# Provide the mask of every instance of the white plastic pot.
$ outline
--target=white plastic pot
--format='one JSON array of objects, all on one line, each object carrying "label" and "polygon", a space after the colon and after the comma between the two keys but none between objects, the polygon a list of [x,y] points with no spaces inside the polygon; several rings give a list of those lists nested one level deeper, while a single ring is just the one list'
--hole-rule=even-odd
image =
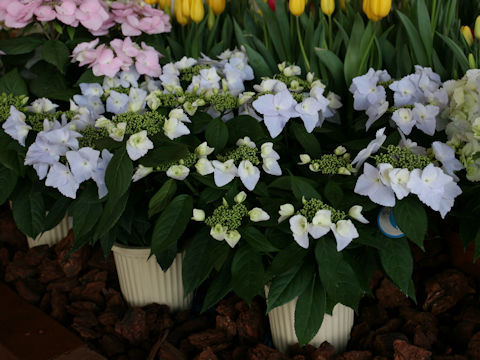
[{"label": "white plastic pot", "polygon": [[[354,310],[341,304],[337,304],[334,308],[331,316],[327,314],[324,315],[324,319],[320,329],[316,335],[309,344],[317,347],[326,340],[334,347],[336,352],[339,353],[344,351],[347,345],[354,322]],[[299,343],[295,333],[294,324],[295,307],[297,300],[296,298],[288,303],[273,309],[268,314],[271,330],[273,342],[276,348],[280,351],[285,353],[289,346]],[[266,293],[268,297],[268,291],[266,288]]]},{"label": "white plastic pot", "polygon": [[129,305],[134,306],[143,306],[151,303],[166,304],[174,311],[190,309],[193,295],[184,296],[184,292],[182,278],[182,270],[183,254],[178,254],[169,269],[164,273],[156,260],[155,255],[150,257],[150,248],[136,247],[130,247],[118,244],[115,244],[112,248],[122,294]]},{"label": "white plastic pot", "polygon": [[65,217],[59,224],[50,230],[43,233],[39,235],[34,239],[27,236],[27,241],[30,248],[37,246],[43,245],[47,245],[52,246],[58,243],[65,238],[72,227],[71,218]]}]

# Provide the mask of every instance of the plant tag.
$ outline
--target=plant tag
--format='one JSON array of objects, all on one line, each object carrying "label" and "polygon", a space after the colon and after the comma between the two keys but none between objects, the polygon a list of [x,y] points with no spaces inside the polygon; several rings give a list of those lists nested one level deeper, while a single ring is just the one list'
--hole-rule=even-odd
[{"label": "plant tag", "polygon": [[382,207],[378,214],[377,219],[377,223],[381,232],[386,236],[390,238],[400,238],[406,236],[398,227],[393,216],[393,212],[391,207]]}]

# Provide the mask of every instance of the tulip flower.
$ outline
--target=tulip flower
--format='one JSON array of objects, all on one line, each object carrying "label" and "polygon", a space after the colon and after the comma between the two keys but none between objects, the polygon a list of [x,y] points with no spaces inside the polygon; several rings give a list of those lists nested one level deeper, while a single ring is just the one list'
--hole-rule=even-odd
[{"label": "tulip flower", "polygon": [[202,21],[204,17],[205,13],[203,2],[202,0],[191,0],[190,18],[195,22],[198,23]]},{"label": "tulip flower", "polygon": [[476,39],[480,39],[480,15],[476,18],[474,30],[474,34]]},{"label": "tulip flower", "polygon": [[471,52],[468,57],[468,61],[469,63],[470,69],[476,69],[477,67],[474,55]]},{"label": "tulip flower", "polygon": [[218,15],[222,13],[225,9],[226,4],[226,0],[207,0],[207,2],[209,6],[213,11],[215,15]]},{"label": "tulip flower", "polygon": [[276,7],[276,0],[265,0],[270,8],[273,10],[271,11],[275,11]]},{"label": "tulip flower", "polygon": [[181,11],[183,16],[189,18],[190,18],[190,14],[191,10],[192,0],[180,0],[181,4]]},{"label": "tulip flower", "polygon": [[392,0],[370,0],[370,10],[372,14],[376,17],[381,18],[386,17],[389,13],[391,9],[392,4]]},{"label": "tulip flower", "polygon": [[321,0],[321,9],[324,14],[328,16],[331,16],[335,9],[335,1],[333,0]]},{"label": "tulip flower", "polygon": [[157,0],[145,0],[146,3],[150,5],[152,5],[156,4]]},{"label": "tulip flower", "polygon": [[343,11],[346,11],[346,4],[345,0],[340,0],[340,6]]},{"label": "tulip flower", "polygon": [[379,18],[372,13],[370,6],[370,4],[372,0],[363,0],[363,5],[362,7],[363,11],[369,19],[375,22],[379,20]]},{"label": "tulip flower", "polygon": [[171,1],[169,0],[156,0],[156,1],[161,9],[164,10],[169,11],[171,5]]},{"label": "tulip flower", "polygon": [[461,28],[461,32],[468,45],[471,46],[473,45],[474,40],[471,28],[468,26],[462,26]]},{"label": "tulip flower", "polygon": [[290,11],[293,15],[298,17],[298,16],[302,15],[305,9],[306,4],[305,0],[289,0],[289,9]]},{"label": "tulip flower", "polygon": [[187,24],[189,19],[189,17],[183,15],[182,7],[183,3],[184,0],[175,0],[174,5],[174,11],[177,22],[182,26]]}]

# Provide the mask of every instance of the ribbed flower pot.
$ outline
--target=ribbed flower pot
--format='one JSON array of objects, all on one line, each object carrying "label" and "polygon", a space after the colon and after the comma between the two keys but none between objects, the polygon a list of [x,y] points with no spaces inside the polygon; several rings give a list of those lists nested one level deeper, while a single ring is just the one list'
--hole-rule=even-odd
[{"label": "ribbed flower pot", "polygon": [[[319,331],[309,344],[317,347],[326,340],[334,347],[336,352],[339,353],[344,351],[347,345],[354,322],[354,310],[341,304],[337,304],[333,309],[332,316],[325,314],[323,322]],[[296,344],[298,340],[295,333],[294,324],[295,305],[297,300],[295,299],[281,306],[277,307],[270,311],[268,315],[272,334],[273,343],[278,350],[285,353],[289,346]]]},{"label": "ribbed flower pot", "polygon": [[52,246],[58,243],[62,240],[67,236],[69,231],[72,227],[71,218],[66,216],[59,224],[50,230],[43,233],[39,235],[34,239],[27,236],[27,241],[30,248],[37,246],[43,245],[47,245]]},{"label": "ribbed flower pot", "polygon": [[156,260],[155,255],[150,257],[150,248],[132,247],[116,244],[112,248],[122,294],[129,305],[134,306],[143,306],[151,303],[166,304],[174,311],[190,309],[193,295],[184,296],[184,292],[182,278],[182,270],[183,254],[178,254],[169,269],[164,273]]}]

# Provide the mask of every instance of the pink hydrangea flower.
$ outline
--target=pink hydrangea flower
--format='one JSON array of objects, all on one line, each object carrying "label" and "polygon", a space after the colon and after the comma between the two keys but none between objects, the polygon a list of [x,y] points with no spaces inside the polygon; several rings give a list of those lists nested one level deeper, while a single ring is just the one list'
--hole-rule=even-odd
[{"label": "pink hydrangea flower", "polygon": [[34,13],[38,21],[42,21],[45,22],[54,20],[56,17],[56,13],[52,7],[47,5],[42,5],[35,9]]},{"label": "pink hydrangea flower", "polygon": [[65,0],[59,5],[55,5],[56,15],[57,19],[63,23],[70,26],[77,27],[79,23],[78,19],[74,16],[77,8],[75,1],[71,0]]},{"label": "pink hydrangea flower", "polygon": [[141,74],[147,75],[151,77],[159,77],[161,74],[161,68],[159,62],[159,58],[160,54],[154,48],[149,46],[142,42],[142,49],[136,58],[135,66],[138,73]]},{"label": "pink hydrangea flower", "polygon": [[92,69],[94,76],[100,76],[105,75],[109,77],[114,77],[120,70],[122,62],[118,57],[115,57],[114,53],[111,49],[103,47],[103,44],[99,47],[102,50],[98,52],[96,60],[93,64]]},{"label": "pink hydrangea flower", "polygon": [[10,1],[6,7],[6,11],[4,20],[7,27],[14,28],[22,28],[28,25],[33,19],[34,11],[42,4],[42,0],[24,1],[17,1]]},{"label": "pink hydrangea flower", "polygon": [[110,15],[108,9],[104,3],[97,0],[84,0],[78,7],[75,13],[75,17],[79,20],[81,24],[89,30],[96,31],[100,29],[104,23],[110,19]]},{"label": "pink hydrangea flower", "polygon": [[110,45],[117,55],[123,62],[122,69],[127,71],[133,63],[133,58],[139,55],[139,46],[132,42],[132,40],[128,37],[124,40],[116,39],[110,42]]},{"label": "pink hydrangea flower", "polygon": [[84,42],[77,45],[74,49],[72,53],[72,62],[76,61],[79,62],[79,66],[83,66],[92,63],[95,59],[96,53],[95,48],[99,42],[98,38],[90,42]]}]

